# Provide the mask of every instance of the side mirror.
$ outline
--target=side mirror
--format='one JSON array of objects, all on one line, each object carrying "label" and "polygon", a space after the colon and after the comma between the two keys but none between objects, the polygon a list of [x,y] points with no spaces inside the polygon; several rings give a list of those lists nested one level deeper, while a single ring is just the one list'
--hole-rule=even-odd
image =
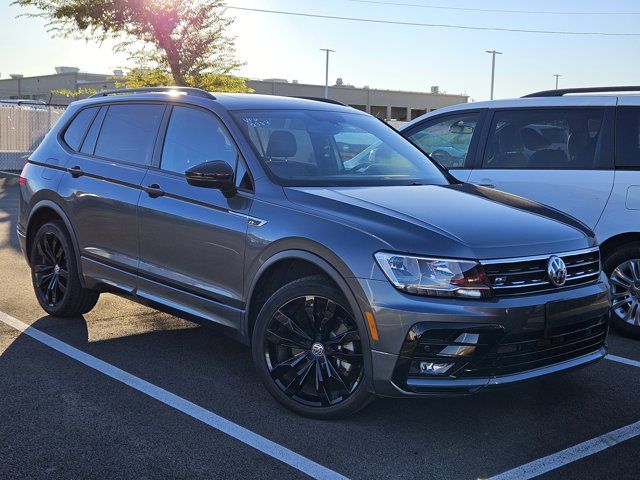
[{"label": "side mirror", "polygon": [[234,183],[234,172],[232,167],[225,161],[217,160],[203,163],[189,168],[185,173],[186,179],[188,184],[199,187],[219,189],[227,198],[232,197],[237,192]]}]

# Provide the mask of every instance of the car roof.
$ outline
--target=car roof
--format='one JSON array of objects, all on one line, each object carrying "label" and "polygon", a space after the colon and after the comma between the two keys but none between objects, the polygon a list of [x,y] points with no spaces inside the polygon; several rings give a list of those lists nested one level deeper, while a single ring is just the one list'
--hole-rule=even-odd
[{"label": "car roof", "polygon": [[559,97],[529,97],[510,99],[464,103],[437,109],[413,120],[402,126],[401,130],[407,130],[416,124],[434,116],[461,111],[482,109],[527,108],[554,107],[592,107],[615,106],[619,97],[616,95],[567,95]]},{"label": "car roof", "polygon": [[272,95],[232,93],[214,93],[217,102],[227,109],[232,110],[284,109],[331,110],[347,110],[350,112],[358,111],[350,107],[336,103],[326,102],[321,99],[315,99],[288,97]]},{"label": "car roof", "polygon": [[186,94],[180,94],[177,98],[175,92],[146,92],[117,94],[90,98],[77,101],[73,105],[84,105],[108,103],[126,101],[143,101],[156,100],[169,101],[178,98],[182,101],[192,101],[193,104],[202,105],[208,102],[214,102],[228,110],[267,110],[271,109],[286,110],[313,110],[334,111],[363,114],[364,113],[351,107],[322,99],[314,99],[243,93],[213,93],[211,98]]}]

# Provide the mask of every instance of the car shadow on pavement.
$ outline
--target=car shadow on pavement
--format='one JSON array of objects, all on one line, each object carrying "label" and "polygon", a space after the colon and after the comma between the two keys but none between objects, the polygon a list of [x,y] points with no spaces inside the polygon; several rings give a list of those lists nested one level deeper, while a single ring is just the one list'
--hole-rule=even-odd
[{"label": "car shadow on pavement", "polygon": [[[400,472],[431,472],[433,478],[473,478],[491,475],[527,460],[545,455],[609,429],[608,412],[616,411],[615,427],[637,420],[636,398],[625,387],[630,377],[612,377],[604,363],[569,374],[471,396],[442,398],[400,399],[378,399],[368,407],[347,419],[323,422],[297,416],[281,407],[266,392],[254,371],[249,349],[212,329],[197,326],[151,311],[140,318],[102,319],[90,314],[85,318],[66,319],[44,316],[31,325],[37,329],[298,452],[354,478],[363,477],[365,472],[381,477],[395,476]],[[102,375],[51,350],[37,357],[32,351],[47,349],[25,335],[19,335],[0,355],[0,378],[12,378],[14,368],[23,372],[22,381],[36,399],[44,381],[54,388],[56,382],[74,385],[73,371],[56,370],[30,383],[28,372],[37,372],[40,377],[49,367],[47,360],[53,354],[59,361],[90,372],[73,387],[79,395],[88,387],[81,382],[104,382]],[[122,399],[123,386],[110,380],[102,391],[103,399],[84,398],[84,405],[115,397]],[[145,322],[146,333],[135,333],[135,322]],[[65,400],[51,395],[46,400],[54,404]],[[126,397],[140,395],[125,387]],[[620,410],[627,401],[630,408]],[[384,451],[384,462],[379,461]]]},{"label": "car shadow on pavement", "polygon": [[19,202],[18,187],[18,177],[4,177],[0,174],[0,229],[8,224],[9,231],[7,239],[5,243],[0,243],[0,249],[8,247],[20,251],[20,247],[16,230],[16,223],[18,215]]}]

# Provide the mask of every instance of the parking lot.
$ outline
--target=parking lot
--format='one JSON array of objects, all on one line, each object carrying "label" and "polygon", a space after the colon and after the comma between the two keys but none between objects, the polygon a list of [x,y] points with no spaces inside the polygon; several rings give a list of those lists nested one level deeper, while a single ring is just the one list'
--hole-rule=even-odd
[{"label": "parking lot", "polygon": [[583,370],[522,385],[466,397],[411,399],[379,399],[357,414],[342,421],[322,422],[299,417],[281,408],[264,389],[252,367],[250,350],[211,330],[140,306],[112,295],[103,295],[95,309],[82,318],[60,319],[44,315],[33,294],[29,274],[15,234],[18,207],[17,178],[0,178],[0,450],[0,478],[299,478],[428,478],[432,479],[521,478],[639,478],[640,467],[640,342],[611,333],[609,343],[611,358]]}]

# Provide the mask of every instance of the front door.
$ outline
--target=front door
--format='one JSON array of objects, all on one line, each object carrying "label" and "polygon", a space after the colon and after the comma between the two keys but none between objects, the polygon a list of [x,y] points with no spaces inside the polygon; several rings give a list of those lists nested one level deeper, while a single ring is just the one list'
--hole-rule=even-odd
[{"label": "front door", "polygon": [[444,167],[460,181],[466,182],[474,164],[476,150],[482,127],[482,120],[486,112],[481,110],[451,113],[429,118],[401,133],[419,148]]},{"label": "front door", "polygon": [[232,198],[226,198],[219,190],[188,185],[184,172],[191,167],[208,161],[223,160],[239,171],[245,171],[238,151],[228,132],[213,113],[200,108],[176,105],[172,107],[160,153],[157,168],[150,168],[143,181],[144,192],[139,202],[140,234],[140,272],[138,296],[181,310],[202,319],[208,320],[236,329],[240,327],[240,313],[243,308],[243,269],[248,216],[253,194],[241,188]]}]

